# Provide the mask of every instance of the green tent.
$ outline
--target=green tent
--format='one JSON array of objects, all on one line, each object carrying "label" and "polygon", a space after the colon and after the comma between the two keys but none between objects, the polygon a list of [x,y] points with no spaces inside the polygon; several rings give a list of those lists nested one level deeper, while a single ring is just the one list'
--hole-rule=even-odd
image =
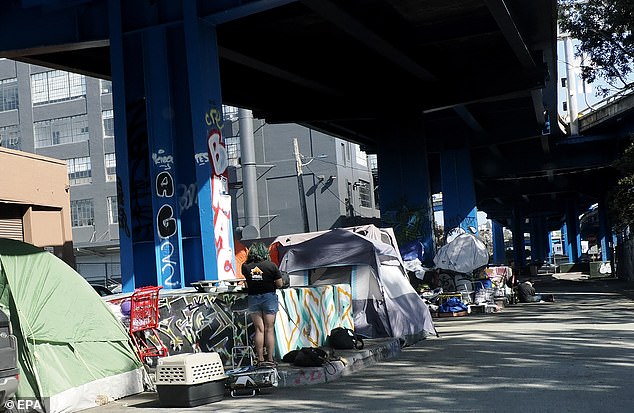
[{"label": "green tent", "polygon": [[125,329],[90,285],[70,267],[52,254],[29,244],[0,238],[0,309],[8,313],[18,342],[20,375],[18,398],[37,397],[53,412],[68,412],[80,410],[143,391],[143,368],[129,341],[129,337]]}]

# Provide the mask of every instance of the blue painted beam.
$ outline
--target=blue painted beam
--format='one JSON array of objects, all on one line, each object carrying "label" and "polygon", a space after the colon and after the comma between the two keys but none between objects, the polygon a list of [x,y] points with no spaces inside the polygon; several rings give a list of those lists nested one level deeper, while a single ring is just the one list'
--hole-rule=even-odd
[{"label": "blue painted beam", "polygon": [[612,251],[610,247],[610,242],[613,237],[612,231],[609,225],[607,216],[607,212],[608,206],[604,197],[598,204],[599,232],[599,245],[601,249],[601,257],[603,262],[610,261],[612,257]]},{"label": "blue painted beam", "polygon": [[110,51],[113,93],[113,104],[115,116],[115,146],[117,161],[116,167],[117,173],[117,188],[120,258],[123,292],[132,292],[135,288],[135,279],[131,216],[129,168],[128,163],[127,128],[126,114],[124,53],[121,23],[121,9],[119,0],[110,0],[108,6],[108,18],[111,36],[110,41]]},{"label": "blue painted beam", "polygon": [[[225,4],[223,10],[214,10],[205,16],[204,20],[210,24],[217,25],[250,16],[251,15],[260,13],[298,1],[299,0],[256,0],[248,2],[240,1],[234,1],[235,5]],[[210,7],[218,7],[212,3]],[[201,14],[205,14],[204,9]]]},{"label": "blue painted beam", "polygon": [[555,263],[554,256],[553,242],[552,233],[551,231],[548,231],[548,262],[552,264],[554,264]]},{"label": "blue painted beam", "polygon": [[196,181],[198,189],[198,210],[200,222],[200,242],[203,259],[203,274],[197,274],[199,278],[209,280],[235,278],[236,270],[233,249],[233,230],[231,220],[231,204],[227,186],[228,185],[227,172],[228,158],[222,134],[222,103],[220,83],[219,62],[216,28],[200,20],[195,2],[183,2],[185,46],[188,70],[192,137],[194,144],[194,160],[196,164]]},{"label": "blue painted beam", "polygon": [[382,219],[393,227],[401,248],[413,241],[421,242],[424,246],[423,263],[429,266],[433,265],[433,259],[435,252],[433,225],[433,215],[427,156],[426,151],[424,147],[411,148],[393,144],[388,138],[381,143],[377,153],[377,159],[380,171],[379,178],[380,203]]},{"label": "blue painted beam", "polygon": [[3,5],[3,10],[0,14],[0,24],[4,33],[20,33],[12,36],[6,35],[0,36],[0,55],[9,58],[22,55],[48,53],[107,45],[109,34],[108,20],[103,17],[109,14],[108,1],[92,1],[87,6],[47,10],[40,8],[25,10],[17,6]]},{"label": "blue painted beam", "polygon": [[504,264],[506,261],[504,238],[503,226],[496,221],[492,220],[492,230],[493,252],[493,262],[497,264]]},{"label": "blue painted beam", "polygon": [[447,236],[449,231],[456,228],[460,228],[469,233],[478,234],[477,211],[470,156],[468,148],[465,147],[457,150],[445,150],[441,151],[441,173],[443,200],[443,209],[445,233]]},{"label": "blue painted beam", "polygon": [[524,216],[519,208],[515,207],[513,211],[512,224],[513,242],[514,270],[519,273],[520,269],[524,267],[525,261],[524,228]]},{"label": "blue painted beam", "polygon": [[578,212],[576,204],[573,200],[569,200],[566,211],[567,237],[567,248],[569,260],[569,263],[575,263],[579,262],[581,255],[581,248],[580,225],[578,217]]},{"label": "blue painted beam", "polygon": [[143,35],[144,73],[146,87],[148,136],[150,175],[150,180],[152,187],[152,207],[154,219],[154,245],[156,284],[169,289],[178,289],[185,286],[184,280],[181,227],[179,216],[179,202],[177,192],[178,179],[174,156],[174,142],[172,116],[165,115],[174,112],[171,101],[169,71],[170,63],[168,58],[166,33],[163,28],[152,28]]}]

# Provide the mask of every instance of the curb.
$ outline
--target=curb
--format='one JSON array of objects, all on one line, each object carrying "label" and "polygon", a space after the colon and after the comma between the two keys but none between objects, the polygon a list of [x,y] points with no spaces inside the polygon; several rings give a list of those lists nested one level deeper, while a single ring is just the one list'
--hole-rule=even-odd
[{"label": "curb", "polygon": [[298,367],[290,365],[282,367],[278,367],[278,387],[292,387],[319,384],[333,381],[366,367],[373,365],[380,361],[394,357],[401,352],[401,346],[398,338],[388,338],[386,339],[380,339],[364,340],[365,344],[365,348],[361,350],[337,350],[335,356],[340,357],[340,360],[336,360],[319,367]]}]

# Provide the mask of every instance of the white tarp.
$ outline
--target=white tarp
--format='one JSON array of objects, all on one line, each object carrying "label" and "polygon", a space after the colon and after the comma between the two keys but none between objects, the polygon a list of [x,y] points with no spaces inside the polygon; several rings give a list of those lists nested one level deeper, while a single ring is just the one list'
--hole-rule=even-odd
[{"label": "white tarp", "polygon": [[463,273],[468,273],[489,263],[489,256],[487,248],[483,241],[474,235],[470,234],[461,234],[449,243],[441,247],[434,258],[434,262],[437,268]]}]

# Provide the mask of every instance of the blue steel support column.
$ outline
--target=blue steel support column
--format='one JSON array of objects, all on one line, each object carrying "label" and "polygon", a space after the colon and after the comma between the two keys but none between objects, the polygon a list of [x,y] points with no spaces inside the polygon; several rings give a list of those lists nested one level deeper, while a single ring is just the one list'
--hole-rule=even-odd
[{"label": "blue steel support column", "polygon": [[532,216],[534,217],[530,217],[530,238],[531,258],[531,262],[535,262],[538,258],[540,248],[538,236],[537,221],[536,217]]},{"label": "blue steel support column", "polygon": [[414,148],[396,145],[389,141],[380,146],[377,155],[379,173],[379,182],[381,217],[385,221],[393,225],[399,242],[403,247],[405,243],[415,240],[421,241],[425,249],[423,259],[425,265],[433,265],[433,258],[435,254],[433,223],[433,212],[431,202],[431,194],[426,149],[422,147]]},{"label": "blue steel support column", "polygon": [[598,204],[599,233],[599,239],[601,251],[602,261],[605,262],[611,260],[611,253],[610,242],[613,236],[612,232],[609,226],[607,216],[607,205],[604,197]]},{"label": "blue steel support column", "polygon": [[203,261],[203,271],[202,278],[210,280],[236,278],[234,252],[233,231],[231,221],[231,204],[228,188],[227,170],[228,158],[222,131],[223,124],[218,51],[216,27],[204,22],[198,17],[197,2],[184,0],[183,5],[185,47],[188,73],[191,114],[191,126],[194,143],[194,159],[196,163],[196,180],[198,191],[198,209],[200,224],[200,242]]},{"label": "blue steel support column", "polygon": [[548,262],[552,264],[554,263],[553,241],[552,236],[552,232],[548,231]]},{"label": "blue steel support column", "polygon": [[581,251],[580,226],[576,204],[573,199],[568,202],[566,213],[567,237],[567,246],[569,261],[569,263],[575,263],[579,261]]},{"label": "blue steel support column", "polygon": [[123,39],[121,0],[108,0],[108,17],[110,33],[110,48],[113,91],[113,102],[115,117],[115,146],[117,161],[117,183],[118,215],[120,239],[120,257],[122,277],[122,290],[127,293],[138,287],[156,284],[156,274],[147,271],[147,263],[155,260],[153,244],[151,206],[151,197],[148,189],[150,185],[148,174],[147,141],[144,91],[143,87],[142,58],[137,55],[142,46],[139,38]]},{"label": "blue steel support column", "polygon": [[441,171],[443,202],[443,210],[445,233],[447,235],[449,231],[455,228],[460,227],[468,233],[478,234],[477,211],[470,156],[469,150],[466,147],[458,150],[443,150],[441,153]]},{"label": "blue steel support column", "polygon": [[546,239],[544,218],[540,216],[536,216],[531,218],[531,257],[533,261],[541,263],[545,260],[546,254],[546,245],[545,243]]},{"label": "blue steel support column", "polygon": [[165,116],[173,110],[170,93],[169,69],[170,63],[168,58],[166,33],[164,28],[150,28],[143,35],[144,72],[146,88],[149,147],[150,176],[152,184],[152,205],[154,220],[154,239],[157,285],[161,285],[168,289],[176,289],[184,287],[181,226],[179,216],[179,203],[176,191],[178,180],[174,158],[173,116]]},{"label": "blue steel support column", "polygon": [[513,242],[514,264],[515,270],[519,271],[524,265],[525,254],[524,253],[524,217],[519,208],[514,208],[513,212],[512,223]]},{"label": "blue steel support column", "polygon": [[493,252],[493,262],[497,264],[504,264],[506,260],[505,251],[503,226],[496,221],[492,220],[492,230]]}]

